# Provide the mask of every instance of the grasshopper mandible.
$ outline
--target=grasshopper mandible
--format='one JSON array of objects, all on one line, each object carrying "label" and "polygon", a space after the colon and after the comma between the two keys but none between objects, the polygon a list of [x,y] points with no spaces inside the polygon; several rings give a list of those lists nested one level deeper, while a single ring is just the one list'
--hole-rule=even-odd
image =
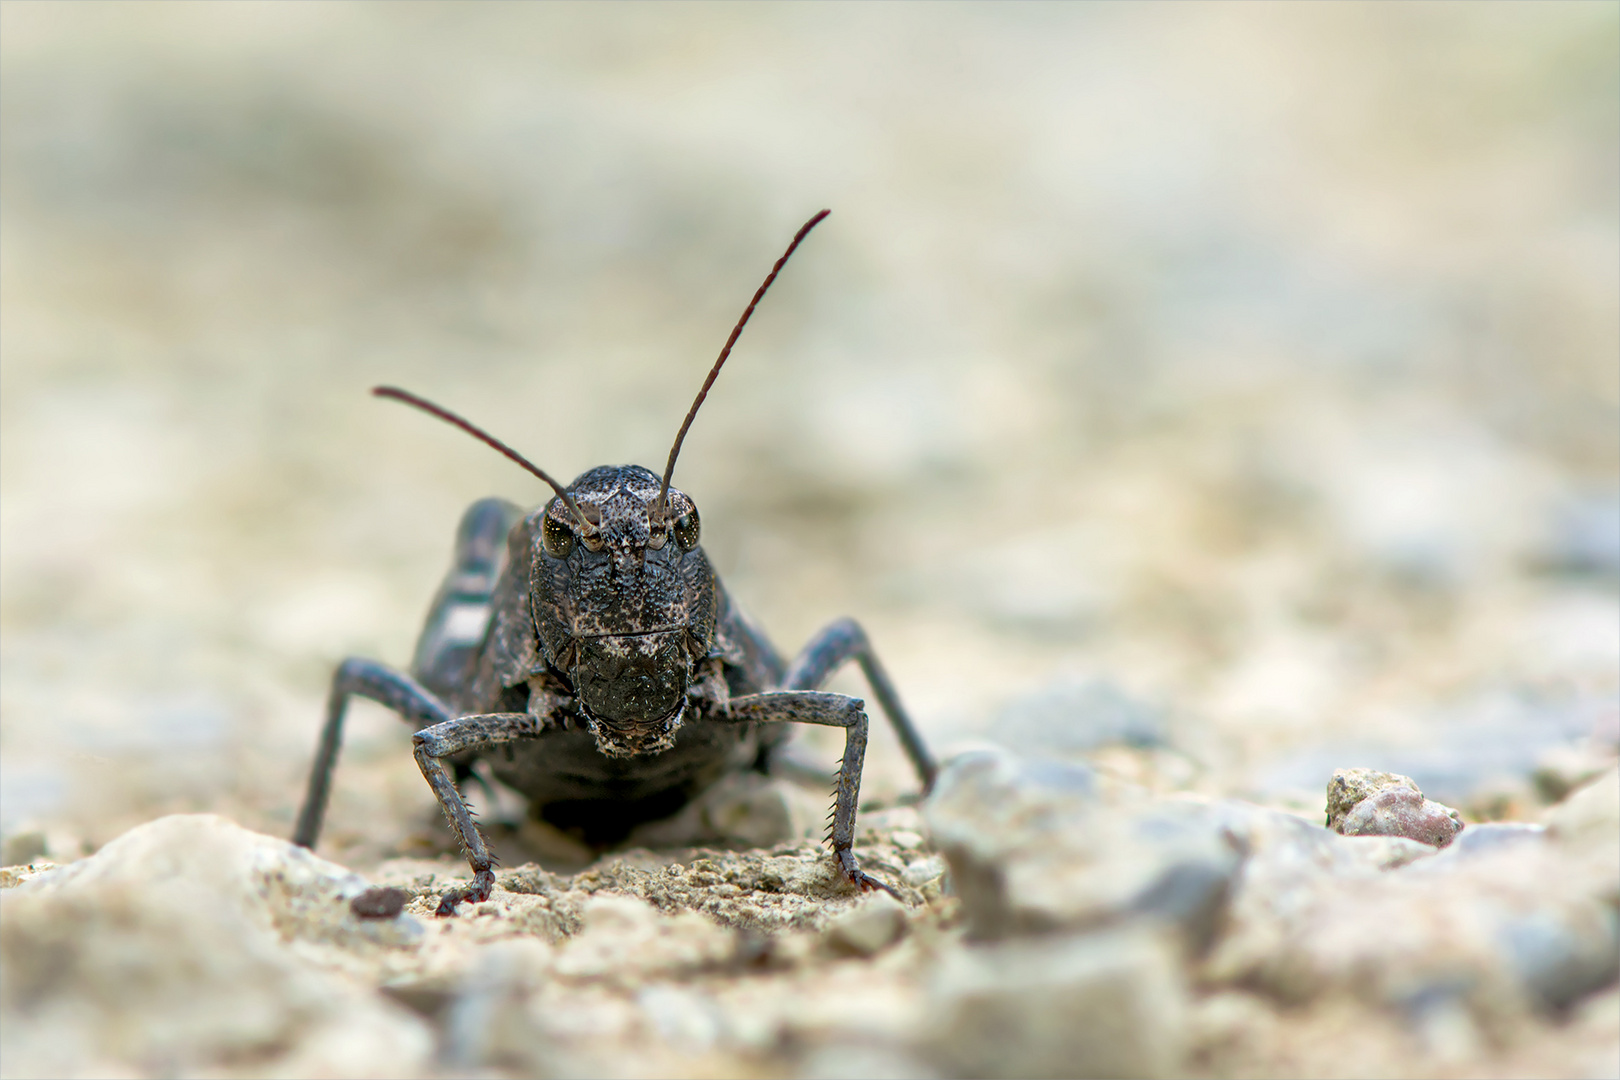
[{"label": "grasshopper mandible", "polygon": [[829,212],[823,209],[800,228],[735,325],[678,431],[661,477],[637,465],[589,469],[566,488],[506,444],[449,411],[395,387],[377,387],[374,394],[411,404],[479,438],[548,484],[557,494],[528,515],[501,499],[473,503],[459,525],[452,569],[435,598],[408,674],[369,659],[346,658],[333,676],[322,734],[292,841],[313,848],[327,805],[348,699],[355,695],[381,703],[415,725],[414,756],[474,870],[473,885],[444,895],[436,913],[451,916],[460,902],[487,900],[495,883],[494,859],[457,786],[483,757],[495,776],[553,819],[611,832],[673,813],[731,769],[764,768],[795,722],[842,727],[846,734],[828,837],[839,872],[860,889],[894,890],[861,870],[852,849],[868,722],[863,700],[818,689],[840,665],[855,659],[927,790],[937,768],[860,625],[847,618],[831,623],[788,663],[731,600],[701,549],[699,510],[691,497],[669,483],[684,437],[750,316],[802,240]]}]

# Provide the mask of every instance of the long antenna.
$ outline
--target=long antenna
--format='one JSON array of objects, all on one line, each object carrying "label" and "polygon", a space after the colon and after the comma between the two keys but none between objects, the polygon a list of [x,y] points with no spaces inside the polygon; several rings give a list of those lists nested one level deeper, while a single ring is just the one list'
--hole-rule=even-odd
[{"label": "long antenna", "polygon": [[552,487],[578,520],[586,534],[594,534],[595,530],[567,490],[548,474],[501,441],[465,419],[425,399],[398,388],[389,386],[377,386],[372,389],[373,396],[397,400],[422,410],[464,431],[495,449]]},{"label": "long antenna", "polygon": [[812,229],[831,213],[829,209],[823,209],[806,222],[797,232],[781,257],[777,260],[737,322],[703,384],[681,426],[671,449],[663,476],[657,503],[657,520],[661,523],[665,519],[667,508],[667,494],[676,460],[687,432],[739,336],[759,303],[795,250]]}]

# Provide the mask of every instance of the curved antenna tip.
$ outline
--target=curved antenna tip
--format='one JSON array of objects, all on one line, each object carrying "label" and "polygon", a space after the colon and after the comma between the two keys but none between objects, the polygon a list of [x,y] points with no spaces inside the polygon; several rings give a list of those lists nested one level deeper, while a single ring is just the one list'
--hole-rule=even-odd
[{"label": "curved antenna tip", "polygon": [[656,506],[657,517],[662,522],[667,510],[667,495],[675,463],[685,437],[700,407],[755,309],[796,249],[812,229],[830,214],[830,209],[822,209],[800,227],[782,255],[775,263],[738,320],[700,389],[680,428],[671,449],[662,479]]},{"label": "curved antenna tip", "polygon": [[393,386],[379,385],[372,388],[373,396],[400,401],[427,413],[462,430],[493,448],[552,487],[578,520],[586,536],[594,535],[596,531],[571,495],[560,483],[506,444],[460,416],[422,397]]}]

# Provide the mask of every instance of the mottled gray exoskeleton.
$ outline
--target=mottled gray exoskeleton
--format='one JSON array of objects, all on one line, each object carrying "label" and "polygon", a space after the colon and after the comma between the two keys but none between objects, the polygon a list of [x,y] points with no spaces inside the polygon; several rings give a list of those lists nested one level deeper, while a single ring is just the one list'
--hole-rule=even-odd
[{"label": "mottled gray exoskeleton", "polygon": [[506,445],[456,415],[401,390],[381,386],[373,392],[419,407],[486,442],[552,486],[557,497],[529,515],[499,499],[481,500],[468,509],[458,530],[454,566],[434,601],[409,674],[366,659],[345,659],[333,677],[324,728],[294,836],[296,844],[314,847],[326,807],[348,699],[356,695],[382,703],[416,726],[413,753],[475,871],[472,887],[444,895],[437,913],[451,915],[459,902],[489,898],[495,862],[457,787],[483,757],[496,778],[527,797],[536,814],[601,846],[621,838],[636,824],[669,815],[730,770],[767,767],[793,721],[845,728],[846,738],[828,837],[839,871],[857,887],[892,889],[861,871],[851,849],[868,725],[863,700],[817,690],[841,664],[856,659],[927,789],[936,768],[859,625],[845,618],[827,627],[788,664],[730,600],[699,545],[699,513],[693,499],[668,483],[685,434],[745,324],[795,248],[828,211],[821,211],[801,228],[739,319],[678,432],[661,478],[639,465],[590,469],[565,488]]}]

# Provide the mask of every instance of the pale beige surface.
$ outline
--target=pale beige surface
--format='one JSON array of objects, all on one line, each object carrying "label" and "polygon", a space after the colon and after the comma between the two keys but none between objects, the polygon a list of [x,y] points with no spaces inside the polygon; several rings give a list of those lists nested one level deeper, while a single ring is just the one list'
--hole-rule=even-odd
[{"label": "pale beige surface", "polygon": [[[744,301],[799,222],[823,205],[834,209],[764,305],[689,438],[676,479],[703,507],[707,545],[728,586],[789,650],[837,614],[862,618],[924,727],[941,742],[979,731],[1002,703],[1066,673],[1102,676],[1169,708],[1199,789],[1250,795],[1266,761],[1339,731],[1404,738],[1457,702],[1522,691],[1613,701],[1620,645],[1613,579],[1570,580],[1530,569],[1563,500],[1617,483],[1616,9],[1612,6],[624,6],[6,5],[3,18],[3,364],[0,368],[0,658],[6,830],[40,825],[64,855],[169,809],[212,809],[277,835],[288,830],[332,663],[350,652],[405,661],[463,505],[488,492],[536,502],[538,485],[476,443],[364,392],[396,381],[476,418],[564,477],[603,462],[661,463],[681,414]],[[336,791],[332,841],[382,852],[435,818],[397,722],[362,707]],[[887,735],[875,739],[868,793],[891,798],[907,781]]]}]

